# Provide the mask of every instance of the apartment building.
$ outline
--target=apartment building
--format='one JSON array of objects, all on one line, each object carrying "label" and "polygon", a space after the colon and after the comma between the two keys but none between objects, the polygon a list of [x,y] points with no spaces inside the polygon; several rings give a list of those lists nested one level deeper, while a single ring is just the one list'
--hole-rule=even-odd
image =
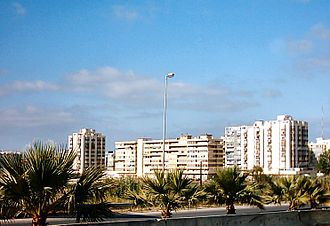
[{"label": "apartment building", "polygon": [[316,138],[316,142],[311,142],[308,144],[310,151],[312,151],[315,155],[316,159],[319,159],[320,155],[325,151],[328,150],[330,150],[330,139]]},{"label": "apartment building", "polygon": [[295,120],[290,115],[279,115],[276,120],[264,121],[256,121],[252,126],[226,127],[225,130],[225,167],[236,165],[243,170],[250,170],[255,166],[259,166],[263,168],[265,173],[270,174],[295,174],[301,172],[301,169],[308,167],[308,122]]},{"label": "apartment building", "polygon": [[22,155],[23,153],[24,152],[14,151],[0,150],[0,156],[11,155]]},{"label": "apartment building", "polygon": [[[191,135],[182,135],[175,139],[169,139],[165,140],[165,159],[164,166],[165,170],[178,169],[182,169],[187,176],[193,179],[198,179],[206,180],[209,176],[214,174],[217,169],[224,167],[224,153],[223,140],[215,138],[210,134],[207,134],[196,137],[192,137]],[[115,169],[118,174],[123,175],[135,175],[137,176],[152,175],[155,170],[163,170],[163,140],[154,140],[146,138],[142,138],[135,141],[131,141],[115,142]]]},{"label": "apartment building", "polygon": [[225,130],[225,167],[230,167],[236,165],[240,167],[241,167],[241,143],[242,135],[241,137],[242,131],[247,127],[245,126],[240,126],[236,127],[226,127]]},{"label": "apartment building", "polygon": [[256,121],[253,126],[249,126],[245,125],[244,126],[228,127],[225,128],[225,167],[231,167],[235,165],[244,170],[252,169],[254,165],[262,165],[263,157],[261,154],[263,143],[263,134],[261,126],[263,121]]},{"label": "apartment building", "polygon": [[264,131],[267,131],[265,135],[266,144],[265,153],[265,165],[264,170],[267,172],[274,173],[282,171],[285,173],[285,171],[295,171],[299,172],[299,169],[306,168],[308,165],[308,122],[295,120],[291,116],[285,115],[281,115],[277,117],[277,120],[265,122],[264,127]]},{"label": "apartment building", "polygon": [[83,128],[78,133],[74,133],[68,136],[68,149],[73,150],[78,154],[74,162],[74,170],[78,171],[81,173],[89,167],[94,166],[100,166],[105,167],[105,157],[106,137],[102,133],[98,133],[93,129]]},{"label": "apartment building", "polygon": [[105,158],[105,164],[107,171],[114,171],[114,151],[110,151],[106,153]]}]

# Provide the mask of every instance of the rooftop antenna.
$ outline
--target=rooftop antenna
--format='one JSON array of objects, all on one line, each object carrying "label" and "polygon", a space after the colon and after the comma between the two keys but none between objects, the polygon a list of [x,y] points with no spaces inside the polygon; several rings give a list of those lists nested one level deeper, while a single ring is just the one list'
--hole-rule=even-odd
[{"label": "rooftop antenna", "polygon": [[323,141],[324,135],[324,113],[323,104],[322,107],[322,111],[321,126],[321,137]]}]

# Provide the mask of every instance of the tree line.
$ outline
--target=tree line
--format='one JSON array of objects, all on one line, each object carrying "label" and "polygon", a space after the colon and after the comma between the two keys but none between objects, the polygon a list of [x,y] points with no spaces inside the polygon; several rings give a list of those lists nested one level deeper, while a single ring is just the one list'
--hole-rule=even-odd
[{"label": "tree line", "polygon": [[155,171],[153,176],[140,178],[132,177],[113,178],[105,176],[104,170],[100,168],[90,168],[78,175],[73,169],[74,160],[76,156],[73,151],[67,151],[63,147],[52,144],[44,144],[40,142],[35,142],[22,154],[0,155],[0,219],[6,220],[21,217],[32,217],[32,226],[42,226],[47,224],[47,217],[51,214],[57,213],[74,215],[77,222],[84,221],[96,221],[111,217],[112,213],[110,207],[112,202],[131,202],[134,208],[148,208],[155,207],[160,209],[162,218],[171,217],[172,212],[181,208],[190,208],[202,205],[225,205],[228,214],[235,214],[235,205],[247,204],[263,209],[266,204],[274,204],[289,203],[289,211],[307,205],[314,209],[326,201],[330,191],[330,184],[329,175],[321,178],[315,178],[302,176],[280,177],[265,175],[260,167],[256,167],[249,173],[243,173],[236,167],[231,168],[219,169],[214,176],[202,184],[187,177],[182,170],[174,170],[166,172],[160,171]]}]

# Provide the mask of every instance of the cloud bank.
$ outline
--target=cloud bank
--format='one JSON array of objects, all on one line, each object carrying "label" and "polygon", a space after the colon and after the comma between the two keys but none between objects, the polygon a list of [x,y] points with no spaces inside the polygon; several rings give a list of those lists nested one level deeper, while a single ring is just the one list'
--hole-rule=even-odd
[{"label": "cloud bank", "polygon": [[24,16],[26,14],[26,10],[23,6],[23,5],[17,2],[15,2],[12,4],[17,15]]}]

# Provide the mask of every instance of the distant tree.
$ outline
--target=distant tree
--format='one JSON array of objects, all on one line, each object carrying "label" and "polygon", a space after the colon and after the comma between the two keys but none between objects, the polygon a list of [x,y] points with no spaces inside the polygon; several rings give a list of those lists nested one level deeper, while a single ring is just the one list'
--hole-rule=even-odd
[{"label": "distant tree", "polygon": [[318,170],[326,175],[330,175],[330,150],[325,150],[320,156],[318,161],[317,168]]},{"label": "distant tree", "polygon": [[319,178],[320,183],[321,183],[324,190],[329,194],[330,194],[330,175],[326,176],[324,176]]},{"label": "distant tree", "polygon": [[252,177],[253,183],[258,183],[261,189],[267,186],[269,181],[272,180],[271,176],[264,174],[263,169],[262,167],[258,166],[254,166],[252,170],[251,169],[250,174]]},{"label": "distant tree", "polygon": [[254,165],[251,171],[250,171],[252,175],[259,175],[263,174],[263,168],[260,166]]},{"label": "distant tree", "polygon": [[110,189],[107,190],[106,195],[107,195],[109,200],[114,201],[121,201],[127,198],[128,193],[131,191],[135,192],[133,191],[139,190],[142,185],[142,184],[139,178],[134,177],[130,176],[125,176],[127,177],[111,178],[106,178],[105,183],[109,185]]},{"label": "distant tree", "polygon": [[314,152],[310,147],[308,150],[308,166],[313,168],[317,167],[317,159]]}]

